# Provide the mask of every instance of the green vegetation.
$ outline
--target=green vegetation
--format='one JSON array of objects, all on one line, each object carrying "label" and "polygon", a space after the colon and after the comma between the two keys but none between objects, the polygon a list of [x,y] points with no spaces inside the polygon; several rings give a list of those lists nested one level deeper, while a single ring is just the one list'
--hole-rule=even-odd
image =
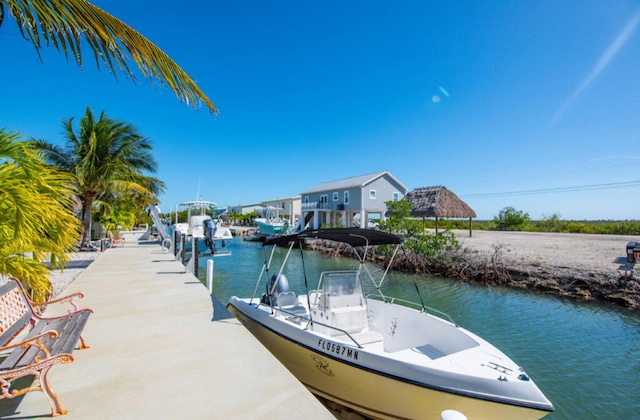
[{"label": "green vegetation", "polygon": [[[177,218],[177,223],[187,223],[188,221],[189,210],[186,207],[185,209],[176,211],[172,211],[170,217],[171,217],[170,224],[176,223],[176,216]],[[236,214],[225,214],[222,218],[229,218],[233,220],[241,220],[246,217],[250,217],[250,214],[244,214],[240,215]],[[214,214],[217,209],[217,206],[210,206],[205,209],[205,214],[206,214],[214,218]],[[254,211],[253,218],[257,217]]]},{"label": "green vegetation", "polygon": [[250,226],[254,224],[254,220],[258,217],[257,212],[253,211],[245,214],[235,213],[227,213],[225,216],[229,218],[233,223],[237,225],[241,225]]},{"label": "green vegetation", "polygon": [[85,0],[65,0],[36,2],[29,0],[0,0],[0,28],[5,20],[5,12],[13,17],[23,38],[31,42],[40,57],[40,49],[44,46],[52,46],[59,50],[67,59],[72,58],[80,68],[83,64],[82,46],[86,45],[92,50],[96,65],[100,67],[101,62],[115,78],[117,68],[127,77],[135,81],[135,75],[130,67],[131,63],[136,64],[144,78],[169,88],[187,105],[194,107],[202,102],[213,114],[217,113],[217,108],[190,77],[169,56],[138,32],[113,16]]},{"label": "green vegetation", "polygon": [[[393,268],[404,271],[424,273],[484,282],[491,284],[501,284],[509,280],[509,275],[500,264],[501,249],[498,245],[490,259],[480,260],[466,249],[461,249],[452,230],[469,230],[469,220],[458,220],[438,219],[438,235],[430,234],[436,228],[435,219],[425,220],[411,217],[411,203],[405,200],[386,203],[389,213],[388,219],[380,224],[380,229],[385,231],[403,236],[406,252],[395,259]],[[492,221],[473,221],[473,230],[513,230],[541,232],[593,233],[627,235],[640,235],[640,221],[607,221],[579,222],[562,220],[557,213],[537,221],[530,220],[529,214],[506,206]],[[380,254],[390,258],[391,247],[380,246]]]},{"label": "green vegetation", "polygon": [[88,106],[76,134],[73,125],[73,118],[65,119],[63,123],[66,140],[65,148],[40,140],[34,140],[35,146],[42,150],[47,161],[67,173],[82,205],[82,217],[83,233],[80,249],[90,249],[92,212],[95,205],[104,220],[114,214],[113,207],[119,208],[122,216],[122,209],[133,204],[144,207],[157,201],[156,195],[164,190],[164,183],[156,178],[145,175],[145,171],[152,173],[156,171],[156,162],[151,152],[152,148],[148,139],[142,137],[132,125],[107,118],[103,111],[97,120]]},{"label": "green vegetation", "polygon": [[[147,223],[148,219],[143,206],[152,202],[151,198],[165,187],[158,179],[143,175],[142,171],[154,172],[155,166],[147,140],[139,136],[131,126],[104,118],[94,121],[88,107],[77,137],[73,131],[71,118],[66,122],[67,148],[60,148],[41,141],[23,142],[18,134],[0,129],[0,274],[17,276],[32,290],[36,299],[43,299],[50,291],[50,283],[46,275],[48,271],[40,262],[44,255],[51,257],[52,267],[63,266],[67,259],[66,253],[73,250],[82,229],[82,247],[89,247],[92,209],[106,228],[118,225],[130,228],[133,223]],[[15,21],[22,37],[34,46],[38,55],[44,46],[53,46],[82,68],[82,46],[91,50],[97,66],[101,63],[116,77],[116,68],[135,81],[131,63],[138,68],[143,77],[171,89],[181,101],[192,107],[204,104],[211,113],[217,113],[217,108],[186,73],[160,49],[139,33],[119,20],[85,0],[68,0],[37,2],[22,0],[0,0],[0,29],[5,22]],[[83,221],[81,225],[72,213],[78,200],[82,203]],[[58,165],[62,170],[46,165],[46,161]]]},{"label": "green vegetation", "polygon": [[45,164],[42,154],[30,143],[22,140],[19,134],[0,129],[0,274],[13,276],[21,280],[32,289],[34,299],[42,302],[50,292],[50,283],[47,277],[48,270],[40,261],[49,257],[53,267],[64,265],[67,260],[66,253],[72,251],[80,231],[80,223],[73,215],[74,196],[69,175]]},{"label": "green vegetation", "polygon": [[[156,178],[145,175],[145,172],[155,172],[156,165],[149,141],[138,134],[132,125],[107,118],[103,112],[96,121],[88,106],[77,133],[73,129],[73,117],[64,121],[66,148],[53,145],[43,140],[22,141],[19,134],[0,129],[0,274],[18,277],[32,292],[35,300],[44,300],[51,292],[47,268],[40,262],[49,257],[52,267],[63,267],[68,259],[67,253],[74,251],[82,231],[81,248],[90,248],[92,213],[94,209],[96,218],[109,229],[119,225],[130,229],[136,222],[143,223],[147,216],[143,208],[157,200],[156,195],[164,189],[164,183]],[[74,214],[75,205],[82,205],[82,224]]]},{"label": "green vegetation", "polygon": [[504,207],[493,220],[495,224],[495,230],[506,231],[522,231],[530,222],[529,214],[511,207]]},{"label": "green vegetation", "polygon": [[[610,220],[563,220],[559,214],[555,213],[549,216],[545,216],[540,220],[533,220],[529,218],[527,213],[521,213],[527,216],[527,222],[518,230],[533,232],[546,232],[569,233],[626,235],[630,235],[635,236],[640,235],[640,220],[626,220],[622,221]],[[469,230],[469,221],[466,219],[439,219],[438,222],[439,229],[448,230]],[[473,220],[473,230],[515,230],[513,229],[499,229],[495,219],[500,219],[499,215],[492,220]],[[425,228],[430,229],[435,229],[435,219],[427,219],[425,222]],[[506,211],[507,207],[501,211],[503,215]],[[518,215],[522,212],[515,211]],[[414,219],[417,223],[419,219]]]},{"label": "green vegetation", "polygon": [[459,244],[452,232],[446,230],[435,235],[424,231],[421,221],[410,219],[411,205],[407,200],[394,201],[385,202],[391,214],[386,221],[380,223],[380,229],[388,232],[404,236],[406,249],[431,261],[437,263],[442,263],[448,260],[450,255],[451,250],[458,248]]}]

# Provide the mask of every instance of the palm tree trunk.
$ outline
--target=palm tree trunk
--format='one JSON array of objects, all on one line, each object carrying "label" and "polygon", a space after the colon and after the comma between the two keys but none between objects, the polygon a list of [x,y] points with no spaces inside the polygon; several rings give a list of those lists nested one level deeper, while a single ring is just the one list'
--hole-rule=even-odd
[{"label": "palm tree trunk", "polygon": [[81,250],[86,250],[91,248],[91,213],[92,205],[94,198],[94,194],[85,194],[83,198],[83,209],[82,220],[83,230],[82,241],[80,247]]}]

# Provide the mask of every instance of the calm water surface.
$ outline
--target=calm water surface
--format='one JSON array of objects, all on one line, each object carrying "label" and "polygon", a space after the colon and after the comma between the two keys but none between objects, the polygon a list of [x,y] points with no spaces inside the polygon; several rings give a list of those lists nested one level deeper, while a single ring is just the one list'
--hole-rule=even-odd
[{"label": "calm water surface", "polygon": [[[571,419],[640,418],[640,312],[591,302],[581,302],[513,289],[468,284],[453,280],[391,273],[382,288],[385,294],[418,302],[412,279],[416,278],[426,305],[447,312],[461,326],[481,336],[503,351],[524,368],[555,406],[557,410],[544,419]],[[232,295],[244,297],[251,296],[264,260],[261,244],[234,239],[226,248],[232,251],[232,256],[214,258],[213,294],[224,304]],[[321,270],[355,268],[354,261],[305,252],[305,265],[310,289],[315,289]],[[285,272],[292,290],[303,292],[304,288],[299,252],[294,251]]]}]

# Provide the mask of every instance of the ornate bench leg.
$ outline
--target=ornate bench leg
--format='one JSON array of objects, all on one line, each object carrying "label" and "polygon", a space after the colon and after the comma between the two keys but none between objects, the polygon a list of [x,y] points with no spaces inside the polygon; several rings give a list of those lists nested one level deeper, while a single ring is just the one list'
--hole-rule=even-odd
[{"label": "ornate bench leg", "polygon": [[52,416],[64,415],[68,413],[68,411],[62,408],[58,397],[55,393],[51,388],[48,378],[48,373],[51,367],[51,364],[42,369],[39,377],[41,389],[46,396],[49,401],[52,411]]},{"label": "ornate bench leg", "polygon": [[85,349],[90,348],[90,346],[86,344],[86,343],[82,335],[80,335],[79,342],[78,350],[79,349]]}]

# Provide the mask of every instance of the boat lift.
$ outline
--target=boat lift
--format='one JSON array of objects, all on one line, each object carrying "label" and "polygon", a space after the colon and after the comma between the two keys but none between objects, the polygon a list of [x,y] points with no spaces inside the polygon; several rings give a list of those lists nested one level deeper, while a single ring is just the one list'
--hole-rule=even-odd
[{"label": "boat lift", "polygon": [[164,227],[165,226],[160,218],[158,207],[157,203],[152,206],[150,205],[148,208],[148,213],[152,220],[155,226],[161,241],[161,245],[164,252],[174,252],[174,245],[172,238],[170,238]]}]

